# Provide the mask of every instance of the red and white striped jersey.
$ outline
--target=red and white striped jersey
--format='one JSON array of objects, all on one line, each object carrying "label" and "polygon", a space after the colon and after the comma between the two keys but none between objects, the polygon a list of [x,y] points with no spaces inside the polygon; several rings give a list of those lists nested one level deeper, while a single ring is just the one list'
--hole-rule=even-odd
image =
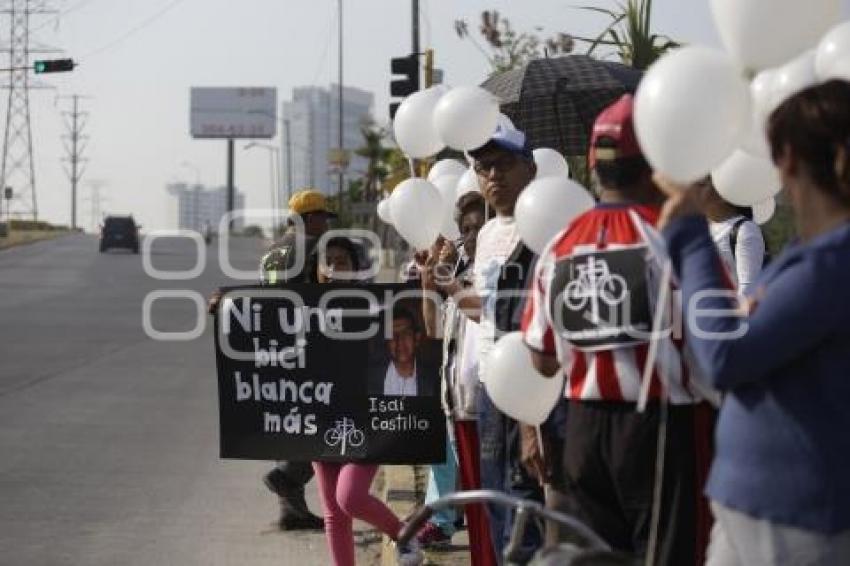
[{"label": "red and white striped jersey", "polygon": [[[544,251],[537,266],[522,324],[525,342],[532,349],[558,357],[566,376],[565,395],[568,399],[634,402],[639,398],[642,379],[647,361],[653,317],[661,278],[663,252],[658,251],[658,236],[654,229],[659,213],[659,208],[647,206],[601,204],[574,220]],[[701,398],[690,377],[682,340],[673,330],[659,338],[657,356],[650,383],[649,399],[658,399],[662,392],[662,375],[671,402],[675,404],[696,403]]]}]

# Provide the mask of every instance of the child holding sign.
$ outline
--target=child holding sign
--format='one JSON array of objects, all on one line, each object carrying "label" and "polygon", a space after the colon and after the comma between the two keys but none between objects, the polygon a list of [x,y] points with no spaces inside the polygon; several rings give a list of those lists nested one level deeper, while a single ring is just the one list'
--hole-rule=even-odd
[{"label": "child holding sign", "polygon": [[[355,552],[353,532],[353,519],[357,518],[374,526],[395,541],[404,523],[381,501],[370,494],[370,486],[378,469],[378,465],[370,464],[314,462],[313,466],[316,473],[325,519],[325,532],[334,566],[347,566],[355,564]],[[319,283],[331,283],[334,273],[359,271],[357,248],[348,238],[331,238],[326,247],[327,270],[320,265],[317,270]],[[422,555],[415,540],[406,547],[397,547],[398,563],[405,566],[422,564]]]}]

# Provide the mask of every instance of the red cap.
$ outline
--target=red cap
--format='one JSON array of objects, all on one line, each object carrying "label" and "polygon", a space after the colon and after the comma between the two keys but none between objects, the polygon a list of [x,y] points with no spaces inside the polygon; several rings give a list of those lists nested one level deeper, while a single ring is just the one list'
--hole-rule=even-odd
[{"label": "red cap", "polygon": [[[626,94],[599,114],[595,122],[591,138],[589,157],[589,164],[592,169],[596,166],[598,160],[608,161],[623,158],[641,156],[642,152],[636,137],[633,121],[634,101],[632,95]],[[602,145],[598,143],[603,139]]]}]

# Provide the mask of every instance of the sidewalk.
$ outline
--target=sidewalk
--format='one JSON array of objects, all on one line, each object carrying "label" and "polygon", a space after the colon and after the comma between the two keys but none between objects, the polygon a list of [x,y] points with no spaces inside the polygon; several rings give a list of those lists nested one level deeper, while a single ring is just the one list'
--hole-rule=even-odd
[{"label": "sidewalk", "polygon": [[[398,517],[406,517],[412,514],[424,500],[427,481],[428,466],[418,466],[404,465],[402,466],[382,466],[380,480],[377,484],[381,497]],[[444,566],[460,566],[470,564],[467,531],[464,529],[454,534],[451,546],[446,549],[425,551],[425,565]],[[389,538],[383,537],[381,566],[396,566],[395,549]]]},{"label": "sidewalk", "polygon": [[[427,484],[428,466],[418,466],[406,465],[392,466],[386,465],[381,467],[380,473],[375,483],[377,494],[397,516],[404,518],[410,515],[423,503]],[[448,549],[425,551],[425,565],[442,566],[464,566],[470,563],[467,532],[465,529],[454,534],[451,545]],[[396,566],[395,547],[388,537],[384,536],[381,543],[381,566]],[[393,282],[397,280],[398,267],[384,266],[376,281],[381,282]]]}]

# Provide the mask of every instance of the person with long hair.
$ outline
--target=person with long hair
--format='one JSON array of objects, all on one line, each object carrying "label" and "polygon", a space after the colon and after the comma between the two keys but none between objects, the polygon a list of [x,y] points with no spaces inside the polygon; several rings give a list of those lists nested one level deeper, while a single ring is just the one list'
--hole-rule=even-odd
[{"label": "person with long hair", "polygon": [[706,215],[709,221],[709,230],[718,249],[719,254],[740,294],[745,295],[749,290],[763,267],[766,249],[764,237],[759,226],[753,220],[753,211],[751,207],[735,206],[722,198],[709,176],[705,182],[708,187],[707,196]]},{"label": "person with long hair", "polygon": [[799,238],[765,269],[747,294],[744,311],[738,311],[738,298],[714,291],[724,288],[724,274],[705,219],[706,187],[680,187],[658,176],[657,182],[671,195],[663,211],[664,236],[683,290],[686,320],[709,310],[715,314],[694,319],[687,329],[689,342],[702,369],[715,387],[725,393],[716,433],[716,455],[706,488],[716,517],[707,564],[711,566],[792,564],[821,565],[850,564],[850,323],[850,121],[850,82],[835,80],[802,91],[782,103],[769,118],[768,131],[772,155],[793,211]]}]

